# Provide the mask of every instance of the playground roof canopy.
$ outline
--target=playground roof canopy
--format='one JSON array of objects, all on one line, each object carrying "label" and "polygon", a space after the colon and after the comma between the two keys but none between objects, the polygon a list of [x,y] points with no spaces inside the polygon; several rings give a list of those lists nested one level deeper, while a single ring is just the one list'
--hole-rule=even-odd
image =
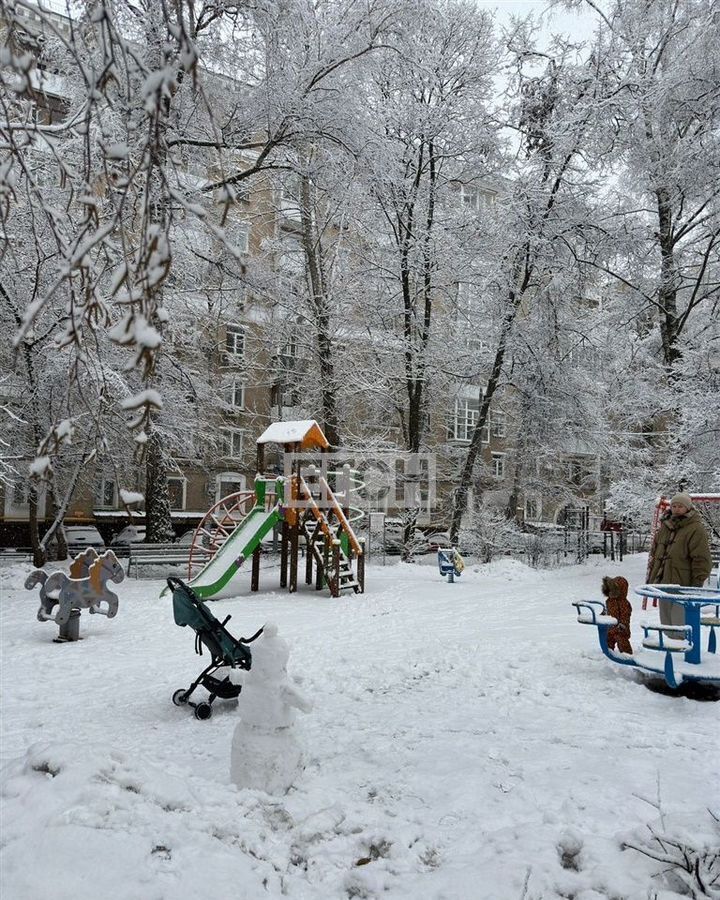
[{"label": "playground roof canopy", "polygon": [[330,445],[322,430],[315,420],[303,420],[301,421],[289,421],[272,423],[257,440],[256,444],[274,443],[286,445],[300,443],[301,449],[305,450],[319,448],[327,449]]}]

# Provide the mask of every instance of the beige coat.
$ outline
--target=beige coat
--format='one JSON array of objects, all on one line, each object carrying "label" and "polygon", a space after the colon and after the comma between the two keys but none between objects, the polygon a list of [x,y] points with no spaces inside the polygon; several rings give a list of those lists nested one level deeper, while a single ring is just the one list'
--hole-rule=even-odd
[{"label": "beige coat", "polygon": [[649,581],[653,584],[674,584],[684,586],[701,587],[708,577],[712,568],[712,562],[707,532],[696,510],[691,509],[685,516],[666,515],[663,519],[656,535],[651,553],[653,559]]}]

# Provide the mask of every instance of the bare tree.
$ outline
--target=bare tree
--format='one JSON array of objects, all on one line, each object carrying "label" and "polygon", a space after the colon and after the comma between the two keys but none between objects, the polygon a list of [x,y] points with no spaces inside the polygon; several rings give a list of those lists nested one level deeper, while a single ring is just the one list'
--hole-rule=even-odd
[{"label": "bare tree", "polygon": [[[371,136],[365,156],[376,219],[367,226],[371,277],[379,288],[375,305],[367,311],[371,332],[379,335],[390,326],[392,337],[391,352],[379,357],[378,381],[395,383],[390,391],[402,431],[404,449],[414,454],[427,447],[430,426],[429,405],[439,374],[438,360],[447,357],[447,342],[438,328],[438,314],[450,315],[457,288],[457,269],[465,234],[457,227],[461,184],[477,182],[488,169],[487,156],[493,149],[494,133],[487,110],[488,89],[495,59],[490,21],[467,3],[416,3],[403,33],[398,54],[387,56],[372,74]],[[405,547],[412,546],[418,509],[411,506],[405,519]]]},{"label": "bare tree", "polygon": [[716,4],[703,0],[679,4],[668,0],[632,1],[601,6],[591,2],[583,4],[595,11],[599,26],[594,52],[602,82],[602,114],[613,143],[607,157],[591,159],[604,178],[604,189],[597,199],[594,230],[572,249],[585,264],[594,266],[605,280],[606,313],[629,338],[617,344],[614,365],[634,390],[618,392],[612,416],[617,433],[628,437],[617,446],[624,453],[627,476],[617,479],[615,494],[651,500],[660,486],[671,491],[682,485],[708,491],[717,488],[719,460],[717,436],[704,411],[717,400],[719,366],[717,349],[720,338],[717,310],[720,299],[720,210],[717,171],[720,164],[720,77],[714,51],[720,35]]},{"label": "bare tree", "polygon": [[510,41],[510,54],[515,57],[518,74],[516,84],[516,127],[521,137],[525,159],[520,162],[505,208],[509,214],[504,223],[505,245],[498,257],[494,280],[497,287],[499,325],[497,330],[491,367],[484,391],[480,397],[478,418],[459,475],[452,502],[451,539],[457,540],[482,442],[482,431],[488,424],[493,398],[502,381],[509,343],[516,328],[524,327],[519,312],[545,293],[559,269],[573,260],[563,249],[567,236],[587,223],[582,197],[589,189],[589,180],[583,157],[597,121],[597,93],[596,66],[592,59],[584,64],[573,62],[571,48],[559,48],[557,59],[549,59],[542,74],[531,74],[538,61],[524,30],[520,29]]}]

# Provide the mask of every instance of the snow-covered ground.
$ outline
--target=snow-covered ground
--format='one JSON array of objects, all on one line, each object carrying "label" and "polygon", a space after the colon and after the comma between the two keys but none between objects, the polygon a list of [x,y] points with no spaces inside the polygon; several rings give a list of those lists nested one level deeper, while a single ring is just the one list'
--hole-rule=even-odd
[{"label": "snow-covered ground", "polygon": [[[643,582],[646,558],[638,555],[621,564],[596,560],[586,566],[538,572],[511,561],[471,567],[451,586],[429,564],[368,567],[368,593],[336,600],[307,589],[292,597],[275,589],[277,573],[261,572],[268,592],[209,604],[235,635],[252,633],[267,620],[276,622],[291,648],[290,673],[316,707],[295,725],[307,752],[307,766],[288,796],[238,790],[229,780],[230,745],[238,714],[234,703],[215,702],[213,718],[203,723],[169,701],[174,689],[188,685],[202,667],[191,630],[174,626],[170,599],[157,599],[163,582],[127,580],[117,587],[121,610],[114,620],[82,614],[80,643],[54,645],[55,625],[36,622],[37,595],[21,588],[27,568],[0,569],[2,663],[2,895],[5,900],[257,900],[261,898],[406,898],[410,900],[512,900],[548,898],[635,900],[679,897],[662,872],[668,867],[622,845],[650,838],[648,826],[714,847],[720,843],[708,808],[718,810],[718,704],[655,693],[601,657],[594,629],[576,624],[572,599],[598,599],[602,574],[624,575],[635,587]],[[634,598],[634,640],[642,615]]]}]

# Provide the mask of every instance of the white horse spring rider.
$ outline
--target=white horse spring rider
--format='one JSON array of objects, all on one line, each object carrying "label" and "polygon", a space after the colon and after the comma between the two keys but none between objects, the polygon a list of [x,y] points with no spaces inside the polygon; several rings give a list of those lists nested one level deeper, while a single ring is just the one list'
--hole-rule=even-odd
[{"label": "white horse spring rider", "polygon": [[[32,589],[39,583],[41,587],[40,594],[41,604],[37,614],[38,621],[54,620],[57,625],[67,624],[72,609],[80,609],[87,608],[91,614],[100,614],[112,618],[117,614],[119,602],[117,595],[109,589],[106,582],[120,583],[125,577],[124,570],[113,552],[109,550],[85,566],[88,574],[84,577],[70,577],[62,572],[55,572],[50,575],[41,570],[36,570],[29,575],[25,583],[26,589]],[[74,563],[70,573],[75,574],[76,570]],[[53,616],[53,608],[58,605],[57,613]],[[106,604],[106,609],[101,608],[102,603]]]}]

